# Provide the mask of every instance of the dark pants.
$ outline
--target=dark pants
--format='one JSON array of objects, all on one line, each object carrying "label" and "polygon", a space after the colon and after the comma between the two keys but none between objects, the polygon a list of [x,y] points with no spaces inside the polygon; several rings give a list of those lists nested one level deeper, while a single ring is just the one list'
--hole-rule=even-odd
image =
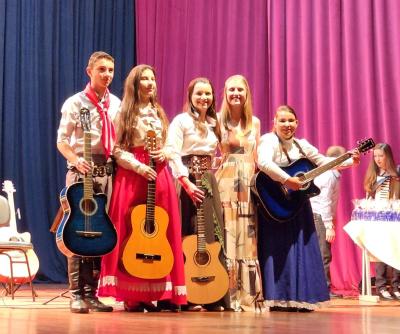
[{"label": "dark pants", "polygon": [[314,213],[314,221],[319,242],[319,245],[321,253],[324,269],[326,279],[328,287],[329,288],[331,287],[330,266],[332,259],[331,247],[331,243],[327,242],[326,239],[326,229],[322,219],[321,215],[317,214]]},{"label": "dark pants", "polygon": [[375,265],[376,278],[375,283],[376,288],[378,292],[386,289],[388,273],[391,269],[392,271],[391,285],[394,291],[399,291],[400,277],[400,271],[382,262],[376,262]]},{"label": "dark pants", "polygon": [[88,297],[92,298],[96,296],[96,294],[100,272],[100,268],[101,258],[97,257],[93,258],[69,257],[68,260],[69,288],[70,292],[74,298],[81,297],[83,298]]}]

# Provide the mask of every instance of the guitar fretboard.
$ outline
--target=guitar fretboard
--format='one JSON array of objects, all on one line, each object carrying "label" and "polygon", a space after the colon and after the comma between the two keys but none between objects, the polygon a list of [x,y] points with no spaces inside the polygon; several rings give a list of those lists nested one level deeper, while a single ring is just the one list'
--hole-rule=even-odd
[{"label": "guitar fretboard", "polygon": [[299,177],[303,184],[307,184],[308,183],[321,174],[339,165],[351,157],[351,153],[346,152],[348,153],[346,153],[331,161],[308,172],[300,176]]},{"label": "guitar fretboard", "polygon": [[[93,199],[93,187],[92,170],[90,169],[84,176],[84,199]],[[84,135],[84,159],[91,165],[92,165],[92,161],[91,140],[91,135],[90,131],[85,130]]]},{"label": "guitar fretboard", "polygon": [[[154,230],[155,207],[156,181],[148,181],[147,192],[146,218],[145,227],[146,232],[151,234]],[[154,161],[151,157],[150,159],[149,166],[153,169],[155,169],[155,165]]]},{"label": "guitar fretboard", "polygon": [[[203,202],[197,205],[197,251],[201,253],[206,251],[206,242],[205,225],[204,210],[204,206]],[[196,186],[200,189],[202,189],[201,174],[200,175],[196,175]]]}]

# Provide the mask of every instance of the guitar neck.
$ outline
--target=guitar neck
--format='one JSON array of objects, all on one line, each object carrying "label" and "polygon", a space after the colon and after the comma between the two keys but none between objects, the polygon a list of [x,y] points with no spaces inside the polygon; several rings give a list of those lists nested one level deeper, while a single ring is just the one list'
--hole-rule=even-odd
[{"label": "guitar neck", "polygon": [[7,195],[9,205],[10,209],[10,222],[9,220],[10,227],[13,231],[17,232],[16,220],[15,209],[14,201],[13,196],[13,192],[8,192]]},{"label": "guitar neck", "polygon": [[301,180],[303,184],[309,183],[311,181],[318,176],[327,171],[341,164],[349,158],[351,157],[351,153],[348,152],[331,161],[326,164],[323,165],[309,171],[301,176],[300,177]]},{"label": "guitar neck", "polygon": [[[199,252],[205,252],[206,250],[206,242],[205,225],[204,210],[204,206],[203,202],[199,204],[197,204],[197,250]],[[200,189],[202,189],[201,176],[197,177],[196,175],[196,186]]]},{"label": "guitar neck", "polygon": [[[90,169],[84,176],[84,198],[87,199],[93,199],[93,186],[92,169]],[[84,159],[91,165],[92,165],[92,161],[91,140],[91,135],[90,131],[85,131],[84,134]]]},{"label": "guitar neck", "polygon": [[[147,192],[146,214],[146,224],[154,224],[155,206],[155,204],[156,182],[152,180],[148,181]],[[150,158],[149,166],[153,169],[155,169],[154,159]]]}]

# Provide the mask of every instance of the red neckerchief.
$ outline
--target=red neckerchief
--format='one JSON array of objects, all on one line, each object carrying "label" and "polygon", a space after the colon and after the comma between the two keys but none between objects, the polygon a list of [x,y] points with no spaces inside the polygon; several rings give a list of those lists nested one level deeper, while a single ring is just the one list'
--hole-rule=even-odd
[{"label": "red neckerchief", "polygon": [[108,113],[110,102],[109,91],[107,88],[105,92],[103,107],[99,104],[97,95],[89,83],[88,83],[84,91],[86,95],[92,103],[97,109],[101,117],[102,123],[102,142],[105,152],[107,160],[112,152],[116,137],[114,125],[113,124]]}]

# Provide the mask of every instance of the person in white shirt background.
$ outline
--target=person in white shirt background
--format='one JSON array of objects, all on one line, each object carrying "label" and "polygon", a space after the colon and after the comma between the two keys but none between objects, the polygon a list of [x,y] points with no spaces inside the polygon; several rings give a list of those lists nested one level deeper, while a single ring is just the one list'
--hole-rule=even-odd
[{"label": "person in white shirt background", "polygon": [[[314,217],[314,221],[319,242],[325,275],[331,298],[341,296],[336,294],[331,291],[331,285],[330,266],[332,259],[331,245],[334,241],[336,236],[335,227],[335,219],[340,187],[339,184],[341,174],[339,170],[333,169],[322,174],[315,178],[314,183],[321,191],[319,195],[311,198],[310,199]],[[327,149],[326,154],[327,157],[338,157],[346,153],[346,149],[341,146],[332,146]]]}]

